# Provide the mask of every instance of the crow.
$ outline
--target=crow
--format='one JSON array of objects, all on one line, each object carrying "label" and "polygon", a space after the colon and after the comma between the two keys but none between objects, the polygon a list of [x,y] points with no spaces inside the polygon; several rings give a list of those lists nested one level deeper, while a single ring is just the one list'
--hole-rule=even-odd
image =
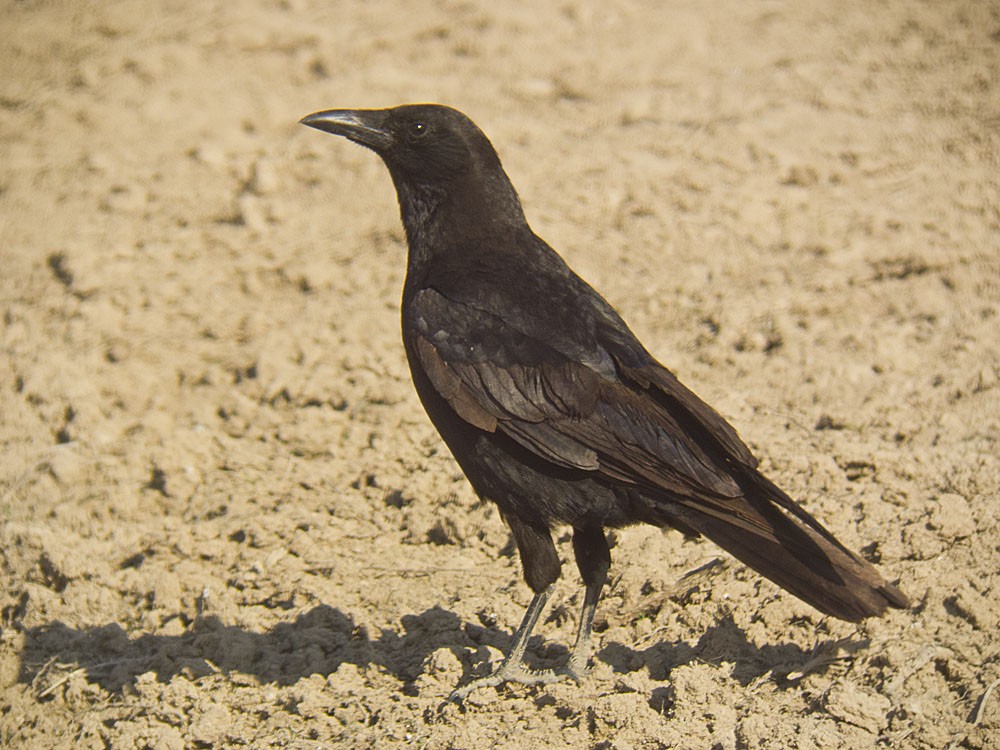
[{"label": "crow", "polygon": [[[758,462],[732,426],[649,353],[610,304],[569,268],[562,258],[529,228],[518,196],[490,140],[464,113],[438,104],[410,104],[387,109],[324,110],[304,117],[301,124],[346,138],[375,152],[387,166],[395,187],[408,246],[407,270],[401,301],[402,339],[415,388],[426,412],[478,495],[496,504],[519,550],[525,580],[534,594],[505,658],[494,672],[456,689],[449,698],[460,701],[476,689],[505,683],[546,684],[568,677],[579,681],[589,668],[593,616],[611,563],[605,529],[646,523],[708,538],[764,576],[827,615],[853,622],[909,605],[906,596],[836,538],[757,468]],[[560,574],[560,562],[550,532],[557,525],[571,526],[573,553],[586,590],[576,640],[566,664],[558,669],[531,671],[523,662],[526,645]]]}]

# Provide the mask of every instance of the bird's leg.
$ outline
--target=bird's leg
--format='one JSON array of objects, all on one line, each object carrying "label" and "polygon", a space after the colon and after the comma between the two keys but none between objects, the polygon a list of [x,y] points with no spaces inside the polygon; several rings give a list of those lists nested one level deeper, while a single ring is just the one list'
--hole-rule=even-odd
[{"label": "bird's leg", "polygon": [[508,681],[531,685],[552,683],[567,676],[553,670],[530,670],[523,663],[524,652],[531,634],[550,597],[560,570],[560,562],[548,528],[541,524],[531,524],[513,516],[506,518],[519,551],[526,581],[535,593],[514,636],[514,642],[507,656],[494,672],[453,691],[448,700],[460,701],[480,687],[494,687]]},{"label": "bird's leg", "polygon": [[584,677],[589,669],[589,661],[591,653],[591,631],[596,608],[606,577],[606,568],[605,573],[600,579],[587,584],[575,643],[566,666],[563,671],[578,681]]},{"label": "bird's leg", "polygon": [[461,701],[474,691],[483,687],[494,687],[509,681],[528,685],[537,684],[547,684],[563,678],[551,670],[534,671],[527,668],[523,662],[524,653],[532,631],[552,592],[554,585],[535,594],[514,636],[514,642],[508,654],[497,669],[487,676],[477,679],[462,687],[454,690],[448,698],[453,701]]},{"label": "bird's leg", "polygon": [[[554,683],[569,677],[579,681],[588,672],[591,647],[591,631],[595,612],[610,564],[610,552],[603,530],[600,526],[588,526],[575,529],[573,539],[575,558],[586,588],[576,640],[567,664],[561,668],[544,670],[530,670],[524,665],[523,658],[529,637],[550,597],[559,568],[558,559],[547,531],[543,534],[514,522],[511,527],[524,563],[526,577],[536,592],[514,636],[514,642],[509,653],[494,672],[453,691],[448,700],[460,701],[480,687],[494,687],[509,681],[529,685]],[[546,581],[551,581],[543,588],[538,588]]]},{"label": "bird's leg", "polygon": [[605,534],[600,526],[589,526],[574,529],[573,544],[577,564],[585,584],[585,595],[578,627],[577,637],[568,661],[563,673],[579,681],[588,672],[591,649],[591,631],[596,608],[610,565],[610,552]]}]

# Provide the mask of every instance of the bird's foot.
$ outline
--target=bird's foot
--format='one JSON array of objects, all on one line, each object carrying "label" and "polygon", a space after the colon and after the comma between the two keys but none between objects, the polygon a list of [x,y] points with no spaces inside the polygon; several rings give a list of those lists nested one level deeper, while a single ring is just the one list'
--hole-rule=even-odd
[{"label": "bird's foot", "polygon": [[579,683],[586,674],[588,669],[585,658],[581,667],[580,660],[571,657],[565,666],[556,669],[532,670],[525,666],[523,662],[504,661],[493,673],[455,689],[449,696],[448,701],[460,703],[473,692],[481,688],[498,686],[507,682],[514,682],[526,685],[549,685],[569,678]]}]

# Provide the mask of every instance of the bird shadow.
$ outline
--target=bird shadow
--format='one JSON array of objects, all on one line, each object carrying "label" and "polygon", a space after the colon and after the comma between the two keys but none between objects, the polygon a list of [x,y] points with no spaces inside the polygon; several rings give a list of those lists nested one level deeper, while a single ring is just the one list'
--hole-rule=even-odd
[{"label": "bird shadow", "polygon": [[[320,605],[262,633],[227,624],[213,616],[201,616],[179,635],[143,635],[132,637],[117,623],[77,629],[58,621],[25,630],[18,682],[32,685],[41,697],[66,669],[82,672],[87,680],[113,694],[122,694],[141,674],[154,673],[158,682],[167,683],[178,674],[193,680],[217,673],[241,673],[255,677],[259,682],[287,686],[316,673],[328,678],[344,664],[379,666],[404,683],[403,692],[411,694],[430,654],[447,647],[462,666],[460,685],[487,668],[482,647],[489,646],[505,651],[511,646],[512,634],[494,627],[484,628],[463,622],[455,613],[438,607],[400,618],[401,630],[381,629],[374,637],[350,615],[332,606]],[[673,669],[694,662],[733,663],[731,676],[745,686],[771,671],[782,685],[781,675],[808,662],[811,653],[792,643],[758,646],[749,641],[745,632],[728,617],[706,630],[696,644],[660,642],[640,650],[615,642],[607,643],[595,656],[621,674],[646,668],[653,680],[667,681]],[[566,648],[533,637],[526,657],[533,666],[553,666],[566,658]],[[670,687],[655,690],[650,705],[668,706],[671,702]]]},{"label": "bird shadow", "polygon": [[[744,629],[739,627],[729,615],[706,629],[696,643],[680,642],[658,642],[645,649],[635,649],[617,642],[608,643],[599,653],[599,657],[620,674],[646,668],[653,680],[666,681],[674,669],[695,662],[714,664],[732,663],[731,676],[745,687],[768,674],[778,687],[786,688],[794,684],[787,676],[807,664],[814,663],[810,671],[818,671],[833,660],[824,661],[815,659],[816,654],[841,641],[825,641],[808,650],[795,643],[784,643],[757,645],[748,638]],[[866,643],[862,641],[855,645],[862,648]]]},{"label": "bird shadow", "polygon": [[287,686],[313,674],[330,676],[345,662],[362,668],[374,663],[408,684],[418,677],[428,655],[443,647],[451,649],[461,661],[464,639],[458,615],[438,607],[401,618],[402,632],[382,628],[374,637],[348,614],[336,608],[322,604],[261,634],[224,623],[214,616],[199,617],[180,635],[144,635],[132,637],[117,623],[77,629],[58,621],[26,630],[18,680],[39,688],[52,680],[44,675],[54,665],[82,670],[87,680],[114,694],[121,692],[142,674],[154,672],[158,681],[165,683],[178,674],[194,679],[220,672],[237,672],[255,676],[260,682]]}]

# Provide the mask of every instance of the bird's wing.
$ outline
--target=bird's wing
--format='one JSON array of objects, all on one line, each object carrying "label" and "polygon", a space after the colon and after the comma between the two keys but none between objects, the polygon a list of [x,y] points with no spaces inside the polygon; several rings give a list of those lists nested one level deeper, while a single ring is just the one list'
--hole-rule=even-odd
[{"label": "bird's wing", "polygon": [[[731,461],[752,465],[752,456],[729,425],[650,358],[646,367],[633,355],[615,358],[613,352],[576,351],[566,340],[550,343],[541,335],[529,335],[494,312],[450,299],[433,289],[422,289],[410,299],[407,317],[416,356],[434,387],[462,419],[484,430],[504,432],[524,447],[557,466],[598,472],[622,481],[654,487],[689,496],[737,497],[742,493],[726,464]],[[619,362],[608,370],[585,362]],[[735,441],[736,451],[727,450],[727,442]]]}]

